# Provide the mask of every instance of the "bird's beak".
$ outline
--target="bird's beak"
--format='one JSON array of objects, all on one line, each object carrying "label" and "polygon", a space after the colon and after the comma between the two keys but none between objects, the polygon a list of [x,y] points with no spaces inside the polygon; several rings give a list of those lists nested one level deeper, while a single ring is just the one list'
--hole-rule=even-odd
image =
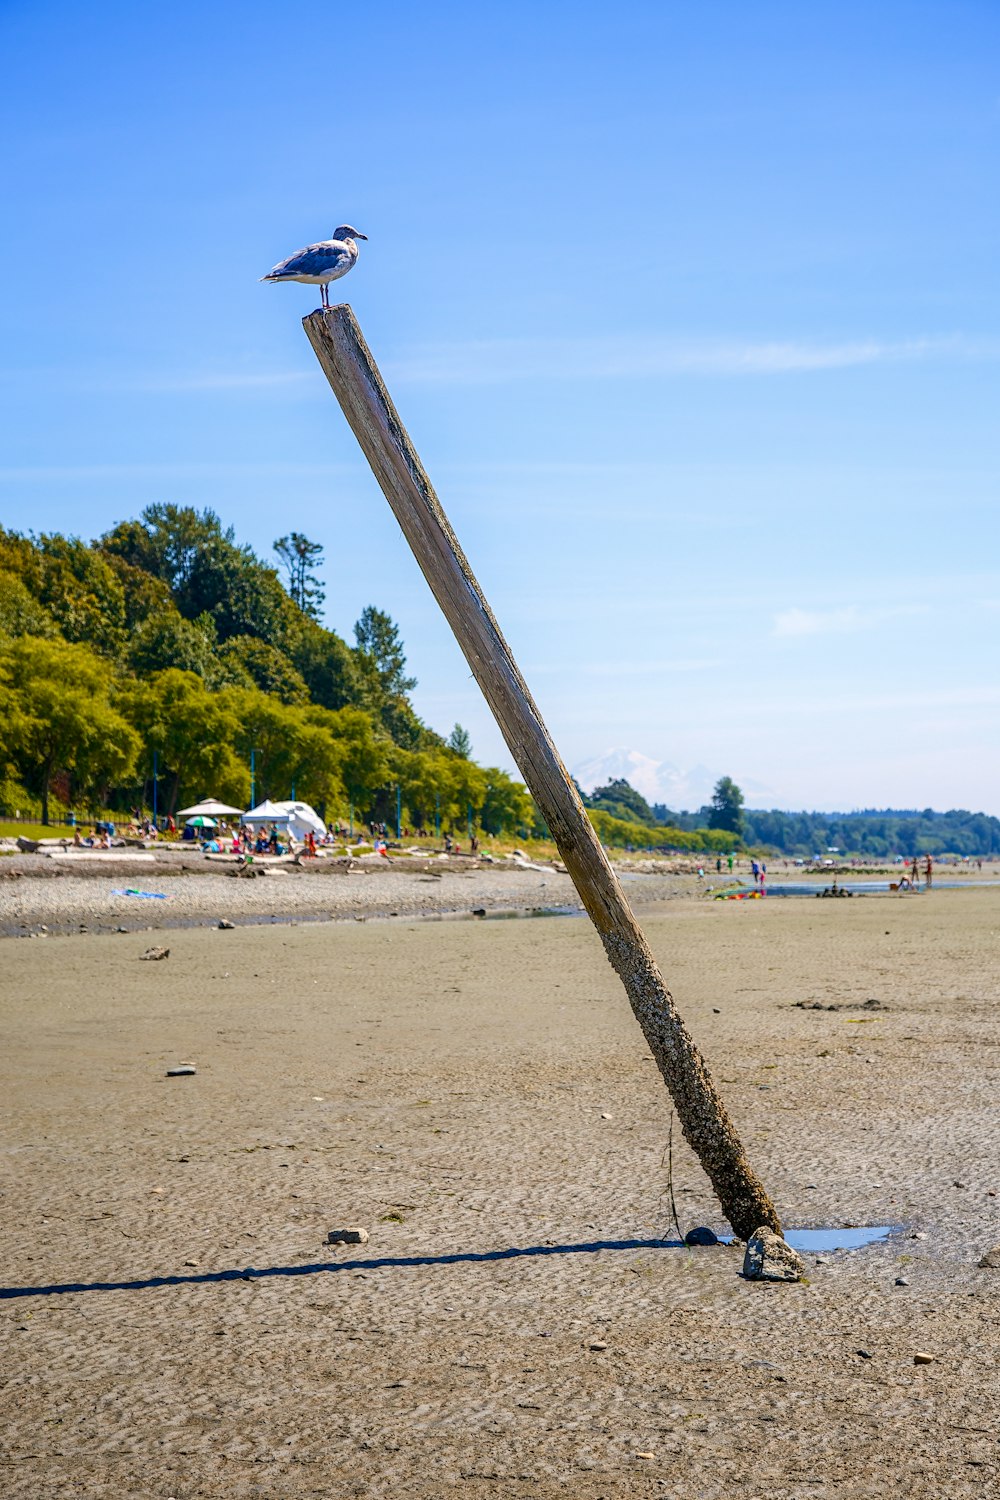
[{"label": "bird's beak", "polygon": [[355,238],[359,240],[363,240],[367,242],[368,238],[366,235],[360,233],[356,233]]}]

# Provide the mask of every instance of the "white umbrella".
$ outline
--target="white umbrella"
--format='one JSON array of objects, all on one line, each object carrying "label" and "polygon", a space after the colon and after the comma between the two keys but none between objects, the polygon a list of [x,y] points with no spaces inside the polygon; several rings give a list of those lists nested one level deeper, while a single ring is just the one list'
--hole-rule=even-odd
[{"label": "white umbrella", "polygon": [[209,798],[194,806],[179,810],[176,816],[180,817],[203,816],[213,817],[237,815],[241,814],[241,808],[226,805],[215,799]]}]

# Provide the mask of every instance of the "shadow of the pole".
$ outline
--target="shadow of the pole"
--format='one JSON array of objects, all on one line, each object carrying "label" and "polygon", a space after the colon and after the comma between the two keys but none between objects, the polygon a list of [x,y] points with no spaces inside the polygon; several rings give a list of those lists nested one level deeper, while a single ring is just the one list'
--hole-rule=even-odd
[{"label": "shadow of the pole", "polygon": [[585,1242],[572,1244],[511,1247],[485,1252],[462,1252],[433,1256],[395,1256],[302,1264],[294,1266],[248,1267],[188,1275],[162,1276],[103,1282],[72,1282],[38,1286],[0,1287],[0,1300],[77,1293],[151,1290],[164,1287],[198,1285],[280,1277],[296,1277],[349,1271],[360,1272],[377,1270],[467,1264],[485,1264],[531,1258],[636,1250],[685,1249],[683,1241],[660,1239],[626,1239]]}]

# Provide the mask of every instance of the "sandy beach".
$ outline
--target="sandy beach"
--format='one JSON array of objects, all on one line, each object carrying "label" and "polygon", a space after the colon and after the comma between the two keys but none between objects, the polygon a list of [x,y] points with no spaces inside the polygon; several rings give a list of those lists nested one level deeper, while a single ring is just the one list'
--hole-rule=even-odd
[{"label": "sandy beach", "polygon": [[[3,1400],[0,1492],[9,1497],[492,1497],[725,1497],[982,1496],[1000,1493],[1000,1272],[976,1264],[1000,1239],[998,889],[936,890],[926,896],[724,903],[641,886],[643,926],[787,1227],[890,1225],[893,1233],[865,1249],[807,1256],[807,1283],[774,1287],[743,1282],[739,1248],[680,1248],[667,1197],[669,1098],[587,920],[415,921],[446,908],[551,906],[573,899],[565,876],[497,870],[444,890],[463,876],[276,876],[250,883],[213,875],[172,882],[197,906],[162,936],[98,931],[3,943]],[[2,882],[4,924],[113,925],[121,915],[99,882],[66,876]],[[725,1227],[704,1176],[674,1130],[673,1185],[681,1228]],[[342,921],[254,922],[315,913],[309,878],[359,904]],[[233,930],[215,931],[216,897],[263,904]],[[331,1247],[329,1230],[364,1226],[367,1245]],[[165,962],[139,961],[150,940],[171,948]]]}]

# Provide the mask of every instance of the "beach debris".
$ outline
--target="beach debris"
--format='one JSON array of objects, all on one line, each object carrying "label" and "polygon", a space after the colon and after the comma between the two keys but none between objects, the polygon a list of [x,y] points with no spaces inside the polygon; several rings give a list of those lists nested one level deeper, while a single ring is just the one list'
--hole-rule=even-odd
[{"label": "beach debris", "polygon": [[636,1451],[635,1456],[638,1459],[650,1461],[655,1459],[656,1456],[654,1452],[650,1451]]},{"label": "beach debris", "polygon": [[187,1063],[183,1063],[175,1067],[166,1069],[166,1077],[192,1076],[196,1074],[197,1070],[193,1064]]},{"label": "beach debris", "polygon": [[894,1284],[898,1287],[908,1287],[910,1284],[909,1280],[905,1277],[896,1277]]},{"label": "beach debris", "polygon": [[915,1365],[926,1365],[935,1362],[937,1356],[925,1351],[915,1351],[913,1359]]},{"label": "beach debris", "polygon": [[222,918],[217,923],[218,930],[232,930],[235,928],[235,924],[228,919]]},{"label": "beach debris", "polygon": [[367,1244],[369,1240],[368,1231],[362,1227],[350,1227],[342,1229],[329,1231],[327,1237],[327,1244]]},{"label": "beach debris", "polygon": [[600,1116],[602,1120],[611,1120],[614,1118],[612,1114],[608,1112],[602,1112]]},{"label": "beach debris", "polygon": [[162,947],[152,946],[140,955],[140,961],[162,961],[169,957],[170,949]]},{"label": "beach debris", "polygon": [[797,1253],[772,1229],[767,1226],[761,1226],[748,1238],[742,1271],[744,1279],[796,1282],[803,1276],[803,1264]]},{"label": "beach debris", "polygon": [[865,1360],[869,1360],[873,1357],[870,1351],[860,1348],[855,1351],[857,1356]]},{"label": "beach debris", "polygon": [[984,1253],[978,1263],[978,1268],[991,1269],[1000,1269],[1000,1245],[998,1245]]},{"label": "beach debris", "polygon": [[163,900],[167,899],[166,893],[155,893],[144,891],[134,888],[116,888],[111,891],[110,895],[121,896],[128,896],[143,899],[159,899]]},{"label": "beach debris", "polygon": [[684,1238],[684,1244],[690,1247],[714,1246],[719,1244],[719,1238],[712,1229],[706,1226],[697,1226],[688,1231]]},{"label": "beach debris", "polygon": [[605,1341],[598,1339],[594,1339],[589,1344],[590,1351],[595,1352],[603,1352],[607,1350],[608,1345]]}]

